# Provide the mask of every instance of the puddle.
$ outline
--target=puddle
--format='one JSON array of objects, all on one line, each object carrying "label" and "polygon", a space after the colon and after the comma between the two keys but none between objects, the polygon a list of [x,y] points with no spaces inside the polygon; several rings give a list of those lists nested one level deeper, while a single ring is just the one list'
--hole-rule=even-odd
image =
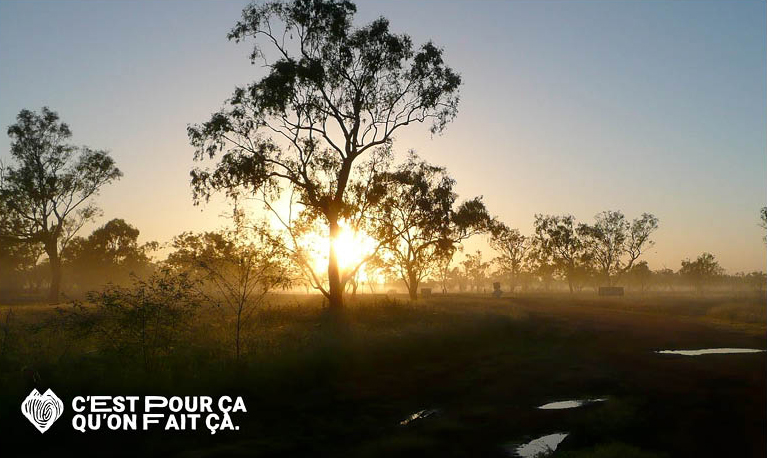
[{"label": "puddle", "polygon": [[506,447],[507,452],[512,456],[526,458],[535,458],[548,456],[554,452],[562,441],[567,437],[569,433],[553,433],[539,438],[522,445],[510,445]]},{"label": "puddle", "polygon": [[538,409],[547,410],[553,410],[568,409],[575,408],[599,402],[603,402],[607,400],[606,398],[596,398],[594,399],[571,400],[548,403],[537,407]]},{"label": "puddle", "polygon": [[426,418],[439,413],[439,409],[425,409],[414,413],[409,416],[399,423],[402,427],[414,421]]},{"label": "puddle", "polygon": [[711,348],[709,349],[687,350],[666,350],[656,351],[656,353],[663,354],[672,354],[690,356],[694,356],[712,354],[726,354],[749,353],[754,353],[765,352],[766,350],[757,349],[735,348]]}]

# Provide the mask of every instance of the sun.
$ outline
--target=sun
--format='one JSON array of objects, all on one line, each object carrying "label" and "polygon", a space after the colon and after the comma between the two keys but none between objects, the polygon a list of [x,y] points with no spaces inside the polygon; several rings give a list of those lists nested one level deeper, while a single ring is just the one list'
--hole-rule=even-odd
[{"label": "sun", "polygon": [[330,240],[334,247],[338,256],[339,266],[342,270],[352,269],[364,261],[374,248],[374,241],[366,233],[358,232],[344,228],[337,238]]},{"label": "sun", "polygon": [[332,239],[317,233],[308,234],[305,238],[304,243],[311,253],[313,267],[317,273],[326,272],[328,264],[328,255],[331,242],[336,250],[339,266],[342,273],[348,273],[366,260],[375,250],[377,244],[375,240],[367,234],[361,231],[356,231],[341,223],[341,229],[339,234],[336,238]]}]

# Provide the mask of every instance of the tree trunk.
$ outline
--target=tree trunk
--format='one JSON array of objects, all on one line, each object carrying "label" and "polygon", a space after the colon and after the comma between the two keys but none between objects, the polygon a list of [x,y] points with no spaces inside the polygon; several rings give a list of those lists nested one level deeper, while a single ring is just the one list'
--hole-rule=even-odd
[{"label": "tree trunk", "polygon": [[51,277],[48,300],[50,304],[58,304],[59,300],[61,279],[61,260],[58,253],[58,246],[56,241],[54,239],[53,243],[47,243],[45,246],[46,254],[48,255],[51,273]]},{"label": "tree trunk", "polygon": [[417,296],[418,280],[414,274],[409,274],[408,290],[410,299],[413,300],[417,300]]},{"label": "tree trunk", "polygon": [[236,360],[239,361],[240,355],[240,339],[241,323],[242,307],[242,303],[237,311],[236,328]]},{"label": "tree trunk", "polygon": [[330,244],[328,268],[329,296],[329,307],[331,312],[339,313],[344,309],[343,296],[344,286],[341,281],[340,270],[335,245],[335,241],[340,233],[340,228],[336,219],[330,218]]}]

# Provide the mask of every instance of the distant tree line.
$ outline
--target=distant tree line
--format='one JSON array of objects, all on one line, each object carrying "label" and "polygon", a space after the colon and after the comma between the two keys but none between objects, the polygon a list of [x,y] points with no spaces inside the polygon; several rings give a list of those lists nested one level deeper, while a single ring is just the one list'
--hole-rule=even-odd
[{"label": "distant tree line", "polygon": [[[572,286],[574,292],[595,291],[604,284],[604,278],[597,269],[591,269],[582,265],[571,278],[557,270],[554,265],[522,262],[512,275],[506,260],[499,255],[490,261],[484,261],[482,251],[464,255],[465,259],[439,276],[425,281],[424,286],[437,288],[444,292],[489,292],[497,281],[506,293],[566,291]],[[693,260],[688,259],[682,260],[680,268],[675,270],[666,267],[652,271],[647,262],[643,260],[637,262],[619,277],[613,279],[612,284],[622,286],[631,291],[642,293],[651,291],[662,292],[675,292],[694,291],[700,293],[715,291],[749,291],[764,292],[767,286],[767,275],[762,271],[726,273],[711,253],[703,253]],[[396,278],[389,278],[389,286],[396,286]]]},{"label": "distant tree line", "polygon": [[[712,254],[704,253],[694,260],[683,260],[677,272],[667,268],[652,271],[642,257],[654,244],[652,237],[660,222],[649,212],[630,220],[620,211],[605,211],[595,215],[593,222],[579,222],[571,215],[535,215],[533,234],[525,235],[492,217],[479,196],[459,203],[454,180],[444,168],[427,163],[412,151],[401,165],[392,167],[389,151],[380,151],[376,163],[365,163],[367,181],[351,183],[348,199],[359,212],[345,215],[379,242],[376,249],[349,274],[341,269],[341,274],[350,278],[345,288],[355,294],[363,271],[368,278],[385,278],[390,286],[402,285],[413,300],[422,285],[442,291],[486,292],[497,281],[508,292],[558,289],[563,284],[570,293],[607,285],[620,285],[640,291],[691,288],[701,292],[708,287],[763,290],[765,274],[756,272],[726,275]],[[3,298],[26,296],[37,298],[46,290],[50,302],[57,302],[62,291],[71,297],[80,297],[109,283],[120,286],[167,268],[185,272],[218,292],[215,302],[233,309],[240,319],[247,315],[251,303],[264,299],[253,292],[304,285],[316,287],[328,281],[327,275],[307,270],[306,254],[292,237],[302,225],[288,225],[288,236],[277,234],[263,224],[247,223],[249,217],[235,206],[230,229],[200,234],[183,233],[170,242],[168,259],[161,262],[151,259],[161,246],[156,242],[139,243],[139,230],[121,218],[110,220],[87,236],[77,235],[81,228],[101,213],[89,199],[104,185],[122,176],[106,152],[74,147],[64,142],[72,134],[56,113],[44,107],[41,114],[23,110],[9,132],[15,165],[3,167],[0,184],[0,292]],[[486,260],[480,251],[455,259],[467,237],[485,235],[496,256]],[[767,208],[760,209],[760,224],[767,229]],[[256,276],[246,267],[252,265],[266,267]],[[316,230],[308,219],[305,230]]]}]

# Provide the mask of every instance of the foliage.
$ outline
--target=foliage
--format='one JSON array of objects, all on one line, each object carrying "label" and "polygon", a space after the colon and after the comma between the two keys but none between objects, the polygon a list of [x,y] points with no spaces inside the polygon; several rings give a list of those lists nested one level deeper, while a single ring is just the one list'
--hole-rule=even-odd
[{"label": "foliage", "polygon": [[0,244],[0,298],[8,298],[14,295],[17,295],[32,285],[32,274],[42,251],[39,244],[34,244],[18,242],[9,242],[3,241]]},{"label": "foliage", "polygon": [[482,260],[482,254],[480,250],[478,250],[473,254],[467,254],[465,260],[460,263],[463,268],[463,272],[470,284],[476,292],[479,292],[482,286],[486,280],[488,271],[490,267],[490,263]]},{"label": "foliage", "polygon": [[[281,211],[271,199],[266,191],[262,189],[259,199],[280,223],[284,229],[278,238],[303,276],[303,282],[329,297],[329,272],[318,271],[315,264],[316,259],[322,255],[318,248],[318,236],[329,239],[333,248],[339,234],[331,238],[327,227],[310,208],[304,206],[293,189],[287,197],[287,212]],[[391,158],[391,149],[387,147],[380,147],[371,152],[368,160],[354,165],[356,181],[350,182],[347,189],[346,210],[338,226],[355,237],[376,233],[381,220],[373,217],[373,209],[376,209],[386,192],[385,177]],[[380,267],[379,250],[386,240],[377,240],[372,247],[359,247],[360,261],[346,265],[338,265],[338,272],[341,283],[345,284],[358,278],[362,269],[368,270],[374,264]]]},{"label": "foliage", "polygon": [[627,275],[629,281],[635,285],[639,286],[640,291],[644,292],[649,283],[652,276],[652,272],[649,267],[647,261],[642,260],[636,263],[628,270]]},{"label": "foliage", "polygon": [[490,234],[489,245],[500,255],[492,261],[498,266],[501,274],[508,277],[510,292],[514,292],[523,268],[526,255],[530,246],[530,242],[528,238],[520,233],[518,229],[509,227],[502,223],[493,224]]},{"label": "foliage", "polygon": [[578,232],[582,239],[588,254],[609,285],[612,285],[613,277],[619,276],[631,269],[634,264],[644,252],[654,246],[654,242],[650,238],[652,234],[658,227],[658,219],[650,213],[644,213],[629,223],[621,211],[605,211],[595,215],[595,221],[594,225],[580,224],[578,228]]},{"label": "foliage", "polygon": [[574,290],[574,276],[579,265],[587,259],[584,245],[576,230],[575,218],[571,215],[564,215],[560,216],[536,214],[534,223],[535,231],[534,242],[536,246],[539,264],[544,274],[548,274],[549,264],[545,259],[550,259],[553,267],[567,279],[570,292]]},{"label": "foliage", "polygon": [[[223,191],[229,196],[263,190],[272,198],[287,186],[296,191],[307,212],[327,225],[331,240],[339,234],[339,222],[349,210],[347,190],[355,178],[352,174],[355,160],[375,149],[391,144],[395,132],[410,124],[430,122],[432,133],[441,132],[457,112],[460,77],[444,62],[441,49],[429,42],[416,49],[408,35],[392,33],[387,19],[380,18],[360,28],[352,25],[356,7],[351,2],[330,0],[296,0],[249,5],[243,10],[242,18],[229,33],[229,40],[253,39],[255,43],[250,57],[253,63],[262,62],[269,73],[258,81],[236,89],[224,108],[202,124],[188,127],[188,133],[197,161],[222,155],[214,170],[195,168],[191,173],[195,199],[207,199],[212,192]],[[328,290],[321,290],[330,300],[332,308],[341,308],[345,280],[341,277],[334,248],[331,242],[328,271]]]},{"label": "foliage", "polygon": [[248,323],[254,311],[264,304],[267,293],[277,288],[285,288],[290,286],[294,280],[294,273],[288,261],[288,254],[280,243],[277,243],[264,225],[250,226],[241,211],[234,210],[234,226],[230,229],[218,232],[208,232],[200,234],[184,233],[174,238],[172,245],[175,251],[169,255],[167,263],[188,275],[206,287],[206,299],[219,306],[225,306],[235,314],[235,354],[238,359],[241,352],[241,331],[244,324]]},{"label": "foliage", "polygon": [[723,274],[724,271],[715,258],[713,254],[705,252],[694,261],[687,259],[682,261],[679,275],[685,278],[701,293],[706,283]]},{"label": "foliage", "polygon": [[98,212],[97,208],[87,202],[102,186],[119,178],[122,174],[106,151],[74,146],[66,142],[73,135],[68,125],[60,121],[57,113],[44,107],[40,114],[25,109],[20,111],[16,118],[16,123],[7,128],[11,141],[11,156],[17,165],[1,168],[0,176],[0,239],[43,245],[49,260],[51,271],[49,299],[53,302],[58,302],[61,271],[60,254],[77,231]]},{"label": "foliage", "polygon": [[87,238],[75,237],[71,240],[64,255],[64,260],[67,280],[81,290],[86,290],[92,287],[102,285],[108,282],[123,284],[129,281],[131,275],[143,276],[149,273],[153,267],[150,257],[150,253],[158,248],[158,244],[154,242],[149,242],[142,245],[138,245],[139,230],[122,219],[112,219],[92,232]]},{"label": "foliage", "polygon": [[450,289],[452,281],[452,273],[451,266],[455,252],[454,250],[448,250],[439,257],[436,262],[436,272],[435,276],[438,283],[443,294],[446,293]]},{"label": "foliage", "polygon": [[182,333],[187,327],[195,309],[203,303],[203,298],[199,293],[198,283],[185,274],[177,274],[166,268],[153,274],[146,281],[134,277],[133,283],[129,288],[110,284],[101,291],[89,293],[88,300],[96,306],[93,312],[80,306],[77,313],[80,324],[90,325],[102,347],[110,348],[120,354],[132,357],[139,357],[145,369],[153,368],[166,356],[172,352]]},{"label": "foliage", "polygon": [[456,206],[457,195],[454,191],[455,182],[442,167],[435,166],[420,160],[412,151],[407,161],[386,176],[384,182],[388,192],[377,207],[376,217],[380,223],[374,237],[383,241],[384,252],[382,256],[384,263],[400,277],[407,286],[411,299],[416,299],[418,285],[437,268],[440,263],[452,258],[460,242],[471,236],[486,231],[490,218],[484,205],[479,197],[464,202]]}]

